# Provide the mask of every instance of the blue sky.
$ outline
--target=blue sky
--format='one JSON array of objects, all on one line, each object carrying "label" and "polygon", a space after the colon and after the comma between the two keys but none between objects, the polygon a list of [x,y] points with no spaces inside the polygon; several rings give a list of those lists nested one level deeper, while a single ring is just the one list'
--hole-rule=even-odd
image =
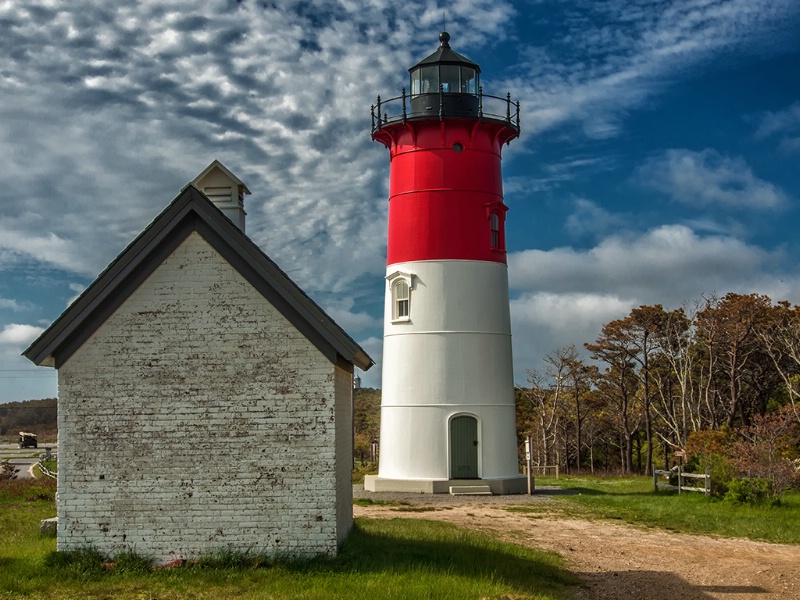
[{"label": "blue sky", "polygon": [[0,402],[56,395],[55,371],[30,364],[18,355],[178,192],[216,157],[247,184],[248,234],[379,362],[363,379],[365,385],[379,386],[389,161],[386,149],[369,139],[369,108],[377,95],[394,96],[407,84],[407,67],[436,49],[444,10],[453,48],[481,65],[485,92],[500,95],[510,91],[522,104],[522,137],[503,150],[516,382],[524,384],[526,368],[541,368],[541,357],[561,346],[595,340],[603,324],[644,303],[674,308],[711,294],[759,292],[800,304],[800,241],[796,238],[800,185],[800,4],[795,0],[417,1],[351,0],[311,2],[140,1],[128,6],[90,0],[0,0],[0,204]]}]

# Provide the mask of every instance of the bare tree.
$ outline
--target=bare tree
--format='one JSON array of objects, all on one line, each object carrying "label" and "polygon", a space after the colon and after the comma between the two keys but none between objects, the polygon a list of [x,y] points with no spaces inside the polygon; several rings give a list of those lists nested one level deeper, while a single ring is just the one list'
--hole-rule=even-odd
[{"label": "bare tree", "polygon": [[785,388],[789,397],[796,420],[800,423],[800,411],[798,405],[800,401],[800,307],[791,305],[784,301],[779,303],[772,309],[767,326],[759,330],[759,336],[762,344]]}]

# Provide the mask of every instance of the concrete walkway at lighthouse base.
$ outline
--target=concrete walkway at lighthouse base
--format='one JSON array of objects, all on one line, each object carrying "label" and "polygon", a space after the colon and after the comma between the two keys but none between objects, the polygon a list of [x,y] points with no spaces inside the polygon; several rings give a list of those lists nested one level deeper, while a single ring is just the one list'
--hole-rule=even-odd
[{"label": "concrete walkway at lighthouse base", "polygon": [[364,482],[364,489],[368,492],[403,492],[433,494],[451,494],[451,488],[488,488],[492,495],[527,494],[527,477],[523,475],[490,479],[444,479],[440,480],[424,479],[396,479],[384,478],[374,475],[366,475]]}]

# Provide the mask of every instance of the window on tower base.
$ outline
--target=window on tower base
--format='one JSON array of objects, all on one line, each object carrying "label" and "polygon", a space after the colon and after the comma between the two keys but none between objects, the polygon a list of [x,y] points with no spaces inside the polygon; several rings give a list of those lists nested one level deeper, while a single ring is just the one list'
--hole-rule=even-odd
[{"label": "window on tower base", "polygon": [[396,286],[396,319],[401,319],[408,318],[409,314],[409,288],[405,282],[399,282]]},{"label": "window on tower base", "polygon": [[410,320],[411,274],[396,272],[386,278],[391,286],[392,318],[392,322],[401,322]]}]

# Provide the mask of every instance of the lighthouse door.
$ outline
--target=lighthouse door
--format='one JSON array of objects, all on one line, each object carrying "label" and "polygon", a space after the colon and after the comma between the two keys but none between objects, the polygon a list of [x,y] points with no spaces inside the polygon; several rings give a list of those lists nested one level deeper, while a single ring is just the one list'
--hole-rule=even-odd
[{"label": "lighthouse door", "polygon": [[450,439],[451,471],[450,475],[451,479],[479,479],[478,468],[478,450],[477,419],[470,416],[457,416],[450,421]]}]

